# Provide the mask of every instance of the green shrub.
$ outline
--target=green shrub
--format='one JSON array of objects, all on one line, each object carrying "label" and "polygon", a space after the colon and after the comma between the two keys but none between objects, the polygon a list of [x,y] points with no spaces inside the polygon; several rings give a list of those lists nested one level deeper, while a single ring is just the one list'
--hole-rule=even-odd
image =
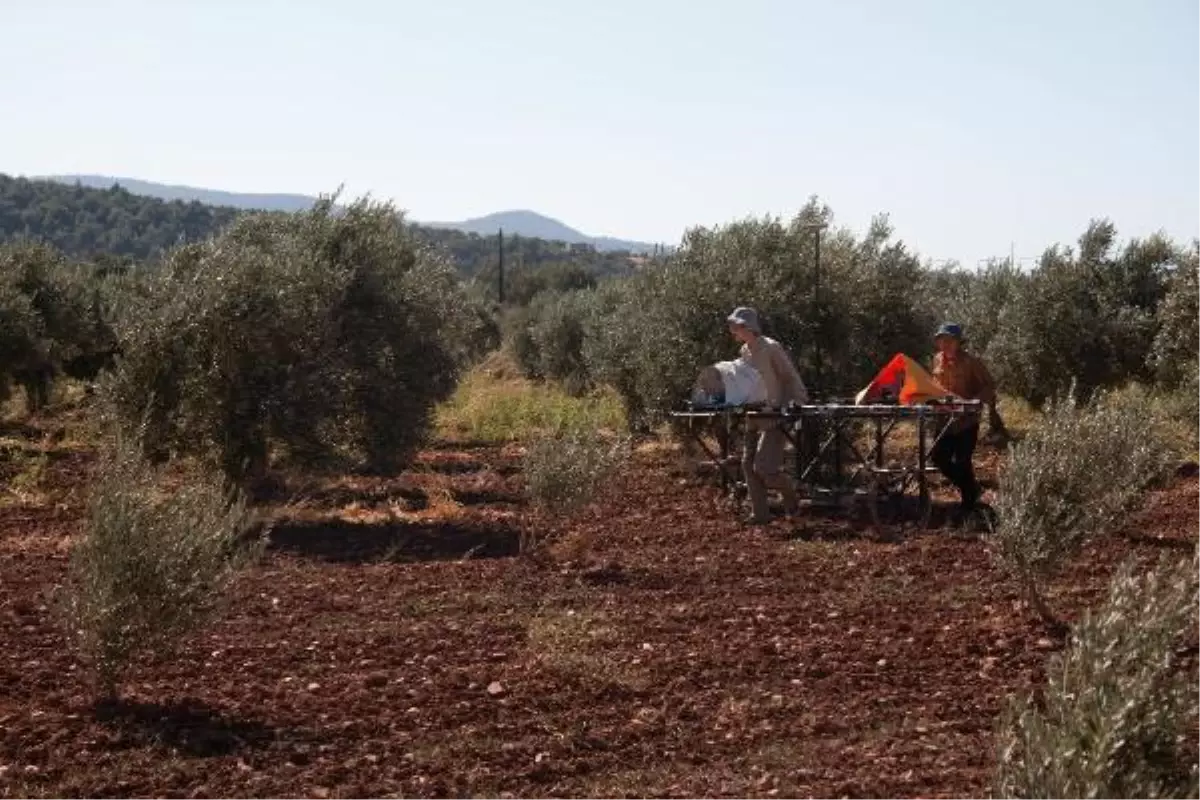
[{"label": "green shrub", "polygon": [[201,625],[216,609],[230,580],[251,550],[237,543],[248,522],[243,504],[225,491],[221,477],[210,472],[187,473],[168,485],[166,472],[145,464],[135,443],[119,438],[101,460],[91,494],[86,536],[72,549],[61,609],[69,634],[87,662],[95,669],[103,696],[115,699],[122,672],[140,654],[164,654],[183,636]]},{"label": "green shrub", "polygon": [[1010,262],[1006,260],[990,262],[980,270],[969,270],[942,268],[929,270],[923,278],[922,302],[930,316],[940,321],[955,321],[962,325],[971,347],[977,353],[984,354],[1000,329],[1000,314],[1029,277]]},{"label": "green shrub", "polygon": [[535,380],[544,378],[541,369],[541,355],[533,335],[533,330],[542,312],[546,302],[545,295],[539,295],[527,305],[505,309],[501,325],[503,334],[504,347],[522,374],[527,378]]},{"label": "green shrub", "polygon": [[1038,267],[1018,286],[1001,313],[998,332],[989,343],[986,355],[999,385],[1039,406],[1074,385],[1078,398],[1085,398],[1097,389],[1117,386],[1132,380],[1146,382],[1152,379],[1151,349],[1158,326],[1156,314],[1164,295],[1171,266],[1181,258],[1180,250],[1159,236],[1132,241],[1119,253],[1115,251],[1116,230],[1108,221],[1094,221],[1079,241],[1078,252],[1054,246],[1044,254]]},{"label": "green shrub", "polygon": [[630,422],[655,422],[684,399],[701,366],[734,357],[739,349],[728,333],[726,317],[735,306],[750,305],[759,311],[766,334],[781,341],[789,349],[807,384],[829,396],[853,396],[895,352],[928,350],[934,317],[918,302],[922,272],[918,260],[902,244],[889,242],[892,231],[885,217],[875,219],[865,239],[858,240],[847,230],[830,229],[821,235],[821,297],[815,298],[816,242],[814,227],[831,223],[830,210],[812,201],[789,224],[773,219],[742,221],[716,229],[690,229],[678,251],[630,279],[621,287],[598,292],[584,323],[583,358],[592,379],[612,385],[625,397]]},{"label": "green shrub", "polygon": [[594,386],[583,355],[583,341],[585,333],[585,323],[593,294],[590,289],[563,294],[548,296],[546,304],[530,330],[532,343],[538,355],[539,367],[538,372],[545,377],[558,382],[572,395],[580,395]]},{"label": "green shrub", "polygon": [[605,479],[628,457],[628,441],[621,439],[614,439],[600,432],[577,428],[555,435],[542,437],[529,444],[524,459],[524,472],[531,498],[541,510],[553,513],[567,513],[588,502]]},{"label": "green shrub", "polygon": [[1000,476],[995,509],[999,520],[991,542],[1002,566],[1022,585],[1032,606],[1047,620],[1055,620],[1041,593],[1041,584],[1089,538],[1102,536],[1120,524],[1139,501],[1144,490],[1165,475],[1172,465],[1171,446],[1156,419],[1156,412],[1146,398],[1129,395],[1114,397],[1102,396],[1083,406],[1071,397],[1050,404],[1034,428],[1012,450]]},{"label": "green shrub", "polygon": [[1195,558],[1172,563],[1164,559],[1155,569],[1139,577],[1128,562],[1116,573],[1105,606],[1084,616],[1075,628],[1070,648],[1050,660],[1042,702],[1024,696],[1010,702],[1002,716],[996,796],[1020,798],[1119,797],[1197,797],[1200,787],[1194,753],[1184,742],[1195,744],[1196,674],[1182,675],[1175,654],[1181,645],[1195,645],[1197,602],[1197,563]]},{"label": "green shrub", "polygon": [[149,408],[147,447],[151,453],[194,453],[212,457],[233,481],[260,477],[275,454],[303,467],[361,467],[378,472],[399,469],[429,429],[434,403],[449,396],[461,368],[478,349],[477,337],[486,333],[486,315],[468,296],[450,266],[417,243],[392,207],[363,200],[335,210],[329,197],[307,212],[290,215],[246,215],[214,240],[174,249],[157,272],[127,301],[118,321],[125,350],[121,366],[104,387],[126,425],[142,419],[143,409]]},{"label": "green shrub", "polygon": [[72,264],[61,253],[46,245],[23,241],[0,245],[0,381],[6,394],[13,380],[25,387],[29,409],[37,412],[48,400],[53,379],[68,365],[67,371],[77,371],[77,366],[113,350],[117,341],[103,313],[99,279],[87,265]]},{"label": "green shrub", "polygon": [[638,387],[638,362],[635,358],[641,348],[639,326],[647,323],[646,311],[632,301],[647,279],[638,277],[622,281],[610,281],[598,287],[593,294],[583,320],[584,330],[581,353],[587,373],[595,384],[611,387],[621,399],[628,430],[645,432],[649,426],[649,416]]},{"label": "green shrub", "polygon": [[1159,327],[1152,349],[1152,359],[1158,381],[1166,387],[1173,388],[1196,383],[1197,364],[1200,360],[1200,274],[1200,244],[1196,244],[1179,262],[1169,279],[1167,292],[1158,310]]}]

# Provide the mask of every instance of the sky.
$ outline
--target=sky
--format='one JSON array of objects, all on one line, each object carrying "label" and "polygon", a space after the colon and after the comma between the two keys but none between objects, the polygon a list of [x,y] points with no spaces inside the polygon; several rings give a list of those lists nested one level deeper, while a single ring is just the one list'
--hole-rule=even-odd
[{"label": "sky", "polygon": [[365,194],[392,200],[415,220],[456,220],[517,207],[545,213],[587,233],[675,244],[687,228],[771,215],[790,217],[814,194],[833,209],[836,224],[864,232],[874,214],[888,213],[897,237],[928,259],[973,265],[988,257],[1034,258],[1054,242],[1073,243],[1093,217],[1109,217],[1123,239],[1162,231],[1182,241],[1200,234],[1200,16],[1198,0],[1011,0],[1002,4],[976,0],[603,0],[202,0],[0,0],[0,172],[12,175],[105,174],[234,191]]}]

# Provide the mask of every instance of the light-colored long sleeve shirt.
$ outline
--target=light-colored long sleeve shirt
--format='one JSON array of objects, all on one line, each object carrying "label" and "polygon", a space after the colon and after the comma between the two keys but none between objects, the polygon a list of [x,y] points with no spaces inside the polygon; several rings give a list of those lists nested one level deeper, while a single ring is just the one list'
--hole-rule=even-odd
[{"label": "light-colored long sleeve shirt", "polygon": [[778,341],[761,335],[752,344],[744,344],[741,349],[741,357],[747,360],[761,375],[766,388],[767,404],[774,408],[781,408],[792,402],[803,404],[808,403],[808,393],[799,373],[788,353]]}]

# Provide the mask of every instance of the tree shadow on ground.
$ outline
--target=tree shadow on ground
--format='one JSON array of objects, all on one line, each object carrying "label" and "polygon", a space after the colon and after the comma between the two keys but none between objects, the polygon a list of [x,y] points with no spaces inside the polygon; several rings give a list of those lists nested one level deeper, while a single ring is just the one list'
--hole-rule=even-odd
[{"label": "tree shadow on ground", "polygon": [[1193,538],[1177,538],[1170,536],[1156,536],[1137,533],[1127,533],[1123,538],[1133,545],[1166,550],[1175,550],[1185,553],[1190,553],[1196,551],[1196,543]]},{"label": "tree shadow on ground", "polygon": [[338,563],[449,561],[470,558],[501,558],[515,556],[519,551],[520,534],[516,528],[504,523],[460,520],[417,523],[395,522],[368,524],[335,519],[315,521],[279,520],[271,526],[267,549]]},{"label": "tree shadow on ground", "polygon": [[849,507],[829,505],[813,505],[803,507],[785,538],[806,541],[838,541],[867,540],[895,542],[905,537],[923,534],[955,534],[976,537],[989,531],[988,518],[994,523],[994,511],[984,508],[968,519],[960,520],[956,516],[957,503],[932,500],[927,519],[923,517],[917,497],[906,497],[901,502],[884,506],[878,525],[864,501],[857,502]]},{"label": "tree shadow on ground", "polygon": [[784,538],[806,541],[845,541],[871,538],[876,532],[868,514],[862,509],[819,505],[803,506],[790,525]]},{"label": "tree shadow on ground", "polygon": [[451,489],[450,493],[454,501],[460,504],[469,506],[478,505],[506,504],[511,505],[523,505],[526,501],[526,497],[520,492],[504,489]]},{"label": "tree shadow on ground", "polygon": [[466,460],[432,460],[424,462],[419,466],[421,470],[444,475],[461,475],[477,473],[493,472],[502,477],[508,477],[522,471],[518,464],[498,463],[492,463],[487,461],[472,459]]},{"label": "tree shadow on ground", "polygon": [[395,482],[383,482],[373,485],[325,485],[315,482],[308,482],[293,486],[279,476],[271,476],[254,485],[248,493],[255,503],[264,503],[302,504],[326,508],[338,508],[354,503],[380,503],[393,502],[403,506],[407,510],[420,510],[429,506],[426,492],[420,488],[402,485]]},{"label": "tree shadow on ground", "polygon": [[43,438],[46,434],[45,430],[24,420],[7,419],[9,420],[0,420],[0,437],[8,438],[34,440]]},{"label": "tree shadow on ground", "polygon": [[164,704],[119,700],[98,702],[92,709],[97,721],[115,730],[121,735],[120,744],[124,747],[154,745],[169,747],[187,756],[201,758],[227,755],[235,752],[265,747],[277,737],[275,729],[259,721],[230,719],[202,702],[189,700]]}]

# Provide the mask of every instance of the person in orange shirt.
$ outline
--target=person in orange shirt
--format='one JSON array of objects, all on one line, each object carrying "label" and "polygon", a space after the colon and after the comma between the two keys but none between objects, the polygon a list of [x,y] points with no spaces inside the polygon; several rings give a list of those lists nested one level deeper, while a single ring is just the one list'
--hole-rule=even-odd
[{"label": "person in orange shirt", "polygon": [[[988,370],[982,361],[964,348],[961,325],[946,323],[939,327],[934,338],[937,351],[933,359],[931,373],[941,386],[958,397],[968,400],[979,400],[990,408],[996,401],[996,387]],[[964,515],[975,510],[982,494],[982,489],[975,476],[972,461],[979,434],[979,418],[967,416],[957,421],[934,446],[931,452],[931,458],[938,469],[959,491],[961,498],[959,512]]]}]

